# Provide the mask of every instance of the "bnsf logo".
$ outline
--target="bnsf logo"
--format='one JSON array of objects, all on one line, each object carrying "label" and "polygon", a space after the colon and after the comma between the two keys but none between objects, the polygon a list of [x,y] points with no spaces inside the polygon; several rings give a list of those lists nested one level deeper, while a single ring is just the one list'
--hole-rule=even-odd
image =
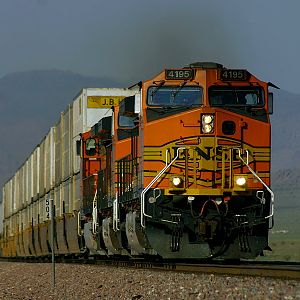
[{"label": "bnsf logo", "polygon": [[[185,149],[187,150],[181,150],[179,151],[179,155],[177,159],[179,161],[183,161],[186,159],[186,155],[187,155],[189,160],[193,158],[196,154],[196,159],[203,159],[207,161],[221,161],[222,159],[222,154],[224,150],[225,152],[225,161],[229,160],[230,151],[228,149],[227,151],[221,146],[217,146],[216,148],[207,146],[208,147],[202,147],[196,146],[196,147]],[[175,146],[168,149],[169,156],[169,160],[171,160],[175,158],[178,150],[180,147]],[[232,160],[235,161],[239,161],[238,150],[236,149],[232,149]]]}]

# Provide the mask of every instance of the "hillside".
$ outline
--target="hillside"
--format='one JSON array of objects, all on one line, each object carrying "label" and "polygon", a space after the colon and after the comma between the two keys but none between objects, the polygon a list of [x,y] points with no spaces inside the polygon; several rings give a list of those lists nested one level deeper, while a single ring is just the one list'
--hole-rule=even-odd
[{"label": "hillside", "polygon": [[300,101],[300,95],[293,94],[280,90],[276,90],[274,93],[274,113],[271,119],[272,123],[272,159],[273,157],[272,166],[274,171],[285,169],[300,169],[300,162],[299,158],[300,154],[300,125],[299,121]]}]

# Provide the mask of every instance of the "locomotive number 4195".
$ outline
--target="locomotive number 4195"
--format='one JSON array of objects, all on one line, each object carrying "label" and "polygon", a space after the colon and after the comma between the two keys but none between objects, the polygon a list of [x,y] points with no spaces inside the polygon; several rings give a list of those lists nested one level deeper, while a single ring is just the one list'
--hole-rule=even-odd
[{"label": "locomotive number 4195", "polygon": [[226,69],[224,70],[220,70],[219,76],[222,81],[244,81],[248,80],[249,76],[249,75],[248,71],[244,70],[236,69]]},{"label": "locomotive number 4195", "polygon": [[193,70],[189,69],[170,69],[165,71],[165,76],[167,80],[185,80],[192,79],[193,77]]}]

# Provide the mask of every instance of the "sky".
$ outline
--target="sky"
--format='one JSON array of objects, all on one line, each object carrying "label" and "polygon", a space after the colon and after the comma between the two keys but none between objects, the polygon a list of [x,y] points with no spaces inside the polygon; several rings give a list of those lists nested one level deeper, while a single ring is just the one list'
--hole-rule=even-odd
[{"label": "sky", "polygon": [[181,67],[196,61],[213,61],[218,62],[229,68],[246,68],[261,79],[272,82],[287,91],[300,94],[300,85],[298,81],[300,66],[300,20],[299,16],[300,0],[225,0],[186,0],[182,1],[170,0],[109,0],[1,0],[0,19],[0,78],[10,73],[31,70],[56,69],[75,72],[80,74],[111,78],[122,83],[125,87],[133,83],[150,78],[166,67]]}]

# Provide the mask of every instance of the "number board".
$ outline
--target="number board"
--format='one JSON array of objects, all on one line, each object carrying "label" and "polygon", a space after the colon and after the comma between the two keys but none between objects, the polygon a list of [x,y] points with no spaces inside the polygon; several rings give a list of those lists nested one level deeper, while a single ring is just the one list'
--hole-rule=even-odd
[{"label": "number board", "polygon": [[248,72],[249,71],[238,69],[223,69],[225,70],[220,70],[219,77],[220,80],[225,81],[246,81],[249,79],[250,75]]},{"label": "number board", "polygon": [[47,219],[51,219],[50,212],[50,202],[49,198],[46,198],[46,203],[45,207],[46,213],[46,217]]},{"label": "number board", "polygon": [[170,70],[165,70],[165,78],[168,80],[188,80],[193,78],[194,77],[193,70],[191,69],[168,69]]}]

